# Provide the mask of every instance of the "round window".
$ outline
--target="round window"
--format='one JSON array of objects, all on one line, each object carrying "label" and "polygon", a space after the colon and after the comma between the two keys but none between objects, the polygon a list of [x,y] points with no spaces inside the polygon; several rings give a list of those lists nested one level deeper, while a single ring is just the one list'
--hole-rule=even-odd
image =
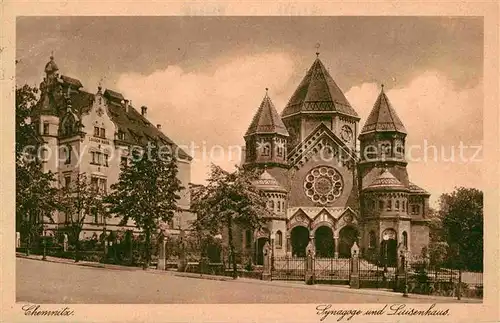
[{"label": "round window", "polygon": [[342,176],[332,167],[326,166],[320,166],[310,170],[308,174],[305,177],[303,186],[306,194],[313,202],[322,204],[323,205],[331,203],[341,196],[343,188]]}]

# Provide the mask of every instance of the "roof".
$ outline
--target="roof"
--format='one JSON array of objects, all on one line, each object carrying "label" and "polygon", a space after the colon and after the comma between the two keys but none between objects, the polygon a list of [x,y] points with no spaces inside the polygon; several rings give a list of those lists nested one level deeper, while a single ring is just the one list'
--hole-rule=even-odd
[{"label": "roof", "polygon": [[[152,140],[157,140],[166,145],[173,145],[173,149],[178,149],[178,157],[185,159],[192,159],[188,154],[177,146],[172,140],[137,111],[131,104],[126,109],[125,105],[115,99],[110,99],[107,104],[111,119],[116,125],[118,130],[124,134],[124,140],[115,139],[116,142],[126,145],[143,145]],[[71,106],[72,111],[78,116],[89,113],[96,95],[82,90],[72,91],[68,100],[66,100],[66,104]],[[110,90],[104,91],[114,98],[122,96],[120,93]],[[66,112],[66,108],[58,110],[61,115]]]},{"label": "roof", "polygon": [[295,114],[303,112],[326,112],[330,113],[335,112],[346,115],[357,117],[359,116],[347,100],[340,88],[337,85],[319,58],[317,58],[295,91],[282,113],[282,119]]},{"label": "roof", "polygon": [[84,86],[82,84],[78,79],[73,78],[63,75],[61,75],[61,78],[64,83],[66,83],[75,88],[78,89]]},{"label": "roof", "polygon": [[288,132],[286,128],[278,114],[275,107],[272,102],[266,91],[266,94],[263,99],[260,106],[255,114],[251,123],[245,135],[246,136],[257,134],[279,134],[285,136],[289,136]]},{"label": "roof", "polygon": [[287,191],[272,175],[267,172],[267,170],[263,170],[265,171],[260,175],[259,179],[254,182],[254,185],[259,189],[265,191],[283,192],[287,192]]},{"label": "roof", "polygon": [[377,99],[371,112],[366,121],[364,126],[361,131],[360,135],[370,132],[398,132],[406,134],[406,130],[402,122],[396,113],[382,87],[382,89]]},{"label": "roof", "polygon": [[104,93],[104,96],[108,98],[110,98],[114,100],[121,101],[125,99],[123,95],[121,93],[108,89],[106,89]]},{"label": "roof", "polygon": [[365,190],[407,190],[407,189],[389,170],[385,169],[369,186],[364,189]]},{"label": "roof", "polygon": [[410,181],[409,190],[410,188],[410,193],[419,194],[429,195],[431,194],[422,188],[411,182]]}]

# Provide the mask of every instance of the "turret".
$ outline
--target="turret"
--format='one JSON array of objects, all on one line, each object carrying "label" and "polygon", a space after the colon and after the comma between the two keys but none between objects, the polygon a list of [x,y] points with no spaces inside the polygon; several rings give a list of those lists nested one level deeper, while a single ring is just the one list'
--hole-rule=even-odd
[{"label": "turret", "polygon": [[244,137],[246,145],[245,150],[245,167],[260,167],[273,166],[287,168],[287,144],[288,132],[280,118],[268,94],[266,88],[266,93],[257,112],[254,117]]}]

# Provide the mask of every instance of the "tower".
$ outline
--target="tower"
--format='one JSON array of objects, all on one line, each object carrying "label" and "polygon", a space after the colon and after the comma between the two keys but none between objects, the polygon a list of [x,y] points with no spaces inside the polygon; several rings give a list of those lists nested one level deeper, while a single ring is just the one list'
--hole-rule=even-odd
[{"label": "tower", "polygon": [[405,127],[392,106],[382,86],[381,91],[367,120],[359,136],[360,146],[360,160],[358,166],[360,186],[359,187],[363,188],[370,184],[375,178],[379,176],[384,169],[388,169],[404,186],[408,187],[409,183],[408,174],[406,168],[407,162],[405,158],[405,140],[407,133]]},{"label": "tower", "polygon": [[59,108],[61,96],[61,88],[58,80],[59,76],[58,71],[58,67],[54,60],[54,58],[51,54],[50,60],[45,66],[44,70],[46,75],[40,86],[41,92],[41,99],[38,105],[35,109],[33,120],[39,132],[43,139],[44,143],[41,153],[41,157],[43,161],[43,167],[44,171],[58,172],[58,152],[59,114]]},{"label": "tower", "polygon": [[289,135],[272,102],[269,96],[266,88],[266,93],[257,112],[254,117],[244,137],[246,145],[245,150],[245,166],[258,167],[263,167],[265,166],[287,168],[287,139]]},{"label": "tower", "polygon": [[356,112],[352,107],[319,58],[319,53],[316,53],[317,57],[297,88],[284,109],[281,116],[290,134],[289,143],[289,151],[305,140],[320,124],[324,124],[331,131],[344,141],[347,146],[352,150],[356,149],[356,138],[358,130],[358,123],[360,119]]}]

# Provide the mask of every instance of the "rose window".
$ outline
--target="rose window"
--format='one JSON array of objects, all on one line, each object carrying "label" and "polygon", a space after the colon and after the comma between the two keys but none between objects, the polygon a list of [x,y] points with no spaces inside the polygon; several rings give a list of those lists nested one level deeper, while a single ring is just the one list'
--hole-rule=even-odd
[{"label": "rose window", "polygon": [[334,168],[326,166],[321,166],[313,169],[305,176],[304,187],[305,193],[313,202],[325,205],[334,201],[341,196],[343,187],[342,179],[339,173]]}]

